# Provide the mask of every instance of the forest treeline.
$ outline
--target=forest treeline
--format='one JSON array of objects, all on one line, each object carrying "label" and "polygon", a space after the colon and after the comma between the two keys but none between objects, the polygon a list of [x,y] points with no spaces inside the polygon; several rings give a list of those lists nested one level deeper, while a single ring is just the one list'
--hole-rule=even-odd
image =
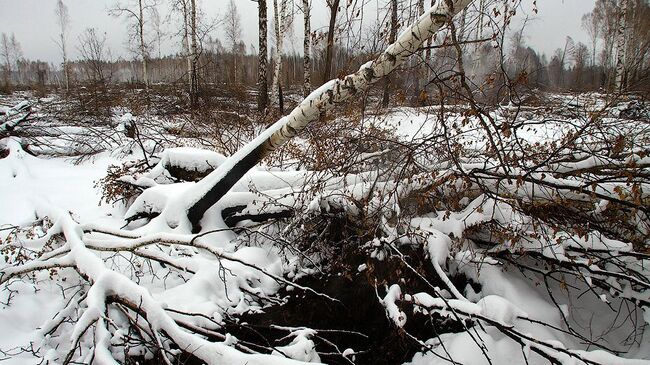
[{"label": "forest treeline", "polygon": [[[265,94],[259,105],[265,109],[269,92],[272,103],[282,96],[282,88],[307,90],[337,75],[353,72],[367,59],[378,53],[401,30],[400,25],[410,22],[422,12],[424,1],[413,4],[391,0],[377,10],[380,31],[371,32],[358,25],[366,5],[336,0],[325,0],[330,19],[329,26],[319,31],[310,30],[310,1],[273,0],[271,4],[260,1],[260,41],[258,49],[246,46],[242,40],[241,16],[233,0],[217,24],[204,24],[200,5],[193,0],[173,0],[168,20],[177,18],[179,32],[172,36],[161,31],[160,0],[134,0],[116,3],[108,13],[131,20],[130,34],[133,40],[132,59],[114,58],[107,44],[107,35],[94,28],[87,29],[76,40],[68,39],[69,20],[66,5],[59,0],[55,16],[61,32],[58,42],[63,60],[61,64],[30,60],[23,56],[19,38],[3,33],[0,40],[1,73],[0,92],[29,88],[40,90],[56,88],[69,90],[70,85],[129,85],[140,87],[152,85],[187,84],[191,100],[215,88],[251,90],[257,86],[259,94]],[[526,20],[519,29],[497,32],[487,26],[491,12],[497,11],[493,1],[480,1],[480,24],[462,24],[457,42],[462,48],[463,65],[459,65],[456,48],[451,39],[438,39],[428,42],[417,59],[391,80],[390,97],[394,100],[424,102],[431,85],[458,71],[459,66],[463,67],[477,91],[485,84],[506,84],[549,91],[591,91],[620,89],[643,91],[650,89],[650,6],[647,0],[598,0],[593,10],[582,17],[582,26],[589,38],[589,44],[574,41],[570,36],[550,55],[545,55],[526,43]],[[301,38],[293,34],[294,24],[301,15],[305,24],[304,47],[300,52],[285,43]],[[176,54],[163,56],[160,49],[161,37],[177,37],[182,48]],[[222,29],[226,39],[218,39],[211,36],[217,28]],[[74,48],[80,56],[71,61],[68,54]],[[268,4],[272,10],[268,18],[266,12]],[[506,95],[493,95],[502,100]]]}]

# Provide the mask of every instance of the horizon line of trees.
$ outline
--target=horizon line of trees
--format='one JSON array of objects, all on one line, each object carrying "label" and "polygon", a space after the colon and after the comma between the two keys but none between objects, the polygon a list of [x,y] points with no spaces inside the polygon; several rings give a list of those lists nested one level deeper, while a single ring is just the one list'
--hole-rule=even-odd
[{"label": "horizon line of trees", "polygon": [[[209,35],[215,27],[202,20],[206,18],[194,0],[172,0],[172,13],[182,22],[177,35],[182,46],[177,54],[163,56],[160,51],[162,32],[160,28],[159,0],[130,0],[118,2],[109,10],[111,15],[126,17],[130,25],[134,60],[114,59],[106,43],[106,35],[93,28],[88,29],[78,38],[79,59],[70,61],[68,35],[69,19],[67,8],[62,0],[58,0],[55,16],[60,29],[59,45],[63,61],[61,65],[24,59],[19,42],[14,35],[2,34],[0,39],[1,83],[0,92],[9,92],[14,88],[44,88],[52,86],[69,91],[71,84],[88,84],[105,85],[126,83],[141,85],[146,89],[152,84],[186,83],[191,102],[195,103],[200,89],[216,85],[227,85],[234,88],[257,88],[264,97],[258,99],[258,108],[263,110],[270,106],[282,108],[282,88],[301,89],[303,95],[336,75],[349,72],[359,67],[362,60],[375,53],[395,37],[401,24],[424,12],[424,0],[418,1],[415,7],[400,5],[397,0],[387,0],[385,9],[378,9],[385,17],[379,32],[363,37],[363,28],[356,25],[362,16],[361,6],[354,2],[346,5],[337,0],[325,0],[331,18],[327,31],[310,31],[310,1],[272,0],[272,20],[267,19],[265,0],[256,0],[260,7],[260,47],[246,46],[242,39],[241,19],[235,2],[231,0],[220,24],[227,34],[224,42]],[[464,21],[466,13],[460,21],[462,50],[469,76],[475,85],[493,82],[501,67],[505,77],[532,88],[556,91],[588,91],[599,90],[648,89],[650,62],[650,6],[647,0],[598,0],[592,12],[583,15],[582,24],[590,39],[590,44],[575,42],[569,37],[549,58],[525,43],[525,27],[510,34],[506,41],[504,28],[500,46],[494,47],[495,36],[484,38],[483,16],[475,30],[468,31]],[[443,45],[449,40],[443,40],[437,45],[429,42],[419,64],[411,63],[408,67],[418,70],[396,76],[385,86],[384,99],[396,90],[408,90],[419,94],[433,79],[429,72],[424,80],[419,76],[426,63],[438,67],[454,69],[456,48]],[[294,50],[287,52],[281,41],[293,30],[294,19],[299,12],[303,14],[305,34],[302,53]],[[268,47],[267,23],[271,23],[273,47]],[[502,0],[480,2],[487,9]],[[158,55],[152,55],[157,43]]]}]

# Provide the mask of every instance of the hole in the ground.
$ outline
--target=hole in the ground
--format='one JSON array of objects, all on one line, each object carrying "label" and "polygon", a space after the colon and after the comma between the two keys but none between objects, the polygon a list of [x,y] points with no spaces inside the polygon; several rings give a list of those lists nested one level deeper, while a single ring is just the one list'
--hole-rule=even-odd
[{"label": "hole in the ground", "polygon": [[[303,278],[300,283],[339,300],[340,304],[312,294],[299,292],[289,294],[287,304],[265,308],[263,313],[252,313],[241,316],[236,323],[228,324],[224,330],[242,340],[266,345],[281,346],[288,344],[291,340],[286,338],[288,331],[276,327],[306,327],[321,331],[314,340],[322,361],[329,364],[350,364],[339,355],[330,354],[338,351],[331,344],[336,345],[341,352],[350,347],[357,353],[355,364],[396,364],[410,360],[415,353],[422,350],[421,346],[410,338],[404,331],[418,338],[433,338],[438,334],[463,331],[463,325],[457,321],[435,315],[431,316],[413,312],[411,307],[403,306],[408,319],[403,329],[398,329],[387,319],[384,308],[377,297],[376,286],[380,296],[385,296],[385,285],[398,283],[405,292],[412,293],[431,290],[425,282],[408,268],[400,258],[391,257],[381,261],[369,260],[366,253],[358,252],[342,258],[340,268],[352,268],[324,277],[313,277]],[[410,265],[435,286],[444,287],[419,248],[403,250]],[[464,278],[454,278],[462,287],[470,282]],[[360,273],[355,269],[363,262],[368,268]]]}]

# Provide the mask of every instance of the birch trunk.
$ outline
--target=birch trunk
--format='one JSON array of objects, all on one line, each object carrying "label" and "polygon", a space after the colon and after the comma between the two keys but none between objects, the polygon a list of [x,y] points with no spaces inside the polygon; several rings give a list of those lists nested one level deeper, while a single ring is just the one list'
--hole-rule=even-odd
[{"label": "birch trunk", "polygon": [[302,2],[304,18],[304,29],[303,60],[303,96],[307,97],[311,91],[311,65],[310,60],[311,36],[310,7],[309,0],[303,0]]},{"label": "birch trunk", "polygon": [[[397,0],[391,0],[391,27],[389,35],[389,42],[390,44],[394,43],[397,35],[397,31],[398,23],[397,19],[398,13],[398,7]],[[385,81],[382,101],[382,105],[385,109],[389,105],[390,97],[391,79],[389,74]]]},{"label": "birch trunk", "polygon": [[183,39],[183,49],[186,60],[187,66],[187,72],[188,90],[190,98],[191,103],[193,99],[192,95],[193,93],[192,87],[191,66],[190,43],[190,29],[188,0],[182,0],[183,12],[183,32],[184,30]]},{"label": "birch trunk", "polygon": [[628,0],[620,0],[620,12],[618,20],[617,38],[617,53],[616,72],[615,85],[617,90],[621,91],[625,85],[625,69],[626,49],[625,45],[626,29],[626,23]]},{"label": "birch trunk", "polygon": [[147,66],[147,58],[148,58],[144,36],[144,18],[142,0],[138,0],[139,12],[138,25],[140,45],[140,49],[142,60],[143,77],[145,85],[145,89],[149,89],[149,80]]},{"label": "birch trunk", "polygon": [[[401,33],[397,40],[375,59],[365,64],[355,73],[329,81],[313,92],[298,105],[289,115],[282,118],[256,138],[233,155],[215,170],[184,193],[164,212],[167,223],[171,226],[178,226],[183,218],[177,215],[179,211],[184,211],[194,230],[200,229],[200,221],[206,210],[215,204],[252,168],[264,158],[302,131],[310,122],[317,119],[321,113],[331,109],[336,105],[353,97],[361,95],[370,87],[401,65],[412,55],[417,52],[419,47],[451,19],[456,14],[473,0],[440,0],[421,17],[416,23]],[[186,209],[176,209],[182,207]]]},{"label": "birch trunk", "polygon": [[62,66],[63,68],[65,87],[66,93],[69,93],[70,83],[67,52],[67,31],[70,23],[68,10],[66,6],[62,0],[59,0],[56,5],[55,12],[60,29],[60,46],[62,54],[63,62]]},{"label": "birch trunk", "polygon": [[325,67],[323,77],[323,83],[332,78],[331,77],[332,67],[334,51],[334,34],[336,26],[336,21],[340,0],[331,0],[331,2],[328,0],[328,6],[330,10],[330,17],[328,29],[328,33],[326,49],[326,54]]},{"label": "birch trunk", "polygon": [[268,90],[267,67],[268,52],[267,49],[267,35],[268,31],[267,26],[268,22],[267,13],[267,7],[266,0],[258,0],[259,14],[259,49],[258,64],[259,62],[258,71],[258,111],[263,113],[266,109],[268,104]]},{"label": "birch trunk", "polygon": [[[426,46],[424,58],[427,63],[431,60],[432,54],[432,48],[431,50],[432,42],[432,37],[429,37],[426,41]],[[425,91],[426,89],[426,85],[428,84],[432,77],[431,71],[433,71],[428,67],[426,67],[426,76]],[[431,0],[431,7],[435,6],[436,2],[436,0]]]},{"label": "birch trunk", "polygon": [[274,107],[279,106],[280,102],[279,101],[280,74],[281,70],[281,57],[282,39],[280,23],[281,22],[279,13],[278,8],[277,0],[273,0],[274,16],[274,26],[276,41],[274,56],[274,69],[272,85],[271,96],[271,105]]},{"label": "birch trunk", "polygon": [[[416,95],[419,102],[424,101],[422,97],[423,90],[427,82],[426,77],[427,60],[425,56],[426,56],[426,50],[422,50],[420,53],[420,60],[415,60],[418,62],[418,66],[416,69],[416,77],[415,84],[417,89],[416,91]],[[418,0],[417,9],[418,17],[423,15],[425,11],[424,0]]]},{"label": "birch trunk", "polygon": [[190,0],[190,27],[191,49],[191,53],[189,66],[190,78],[190,96],[191,104],[194,105],[198,102],[198,76],[197,72],[198,56],[197,34],[196,23],[196,0]]},{"label": "birch trunk", "polygon": [[66,93],[69,93],[70,85],[70,81],[68,64],[66,48],[65,43],[62,43],[63,61],[63,66],[64,78]]}]

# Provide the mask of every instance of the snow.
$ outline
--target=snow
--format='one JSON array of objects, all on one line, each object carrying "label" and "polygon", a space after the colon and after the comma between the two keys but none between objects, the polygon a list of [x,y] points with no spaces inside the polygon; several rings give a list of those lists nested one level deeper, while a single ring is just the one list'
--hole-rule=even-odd
[{"label": "snow", "polygon": [[187,227],[188,224],[185,212],[203,196],[235,166],[238,162],[249,154],[256,148],[263,144],[268,138],[283,127],[288,122],[288,118],[284,117],[272,125],[250,142],[240,149],[233,155],[222,163],[211,173],[182,194],[169,202],[163,213],[167,222],[170,227],[178,227],[183,221]]},{"label": "snow", "polygon": [[104,217],[112,211],[111,207],[98,208],[99,199],[97,190],[94,188],[95,182],[105,175],[107,166],[116,160],[106,155],[99,156],[93,161],[75,165],[62,160],[46,160],[34,157],[23,151],[19,139],[12,138],[3,140],[10,152],[8,157],[0,160],[0,200],[4,206],[11,206],[13,209],[0,209],[0,224],[19,225],[30,223],[45,216],[39,212],[43,206],[43,202],[75,212],[76,217],[86,222]]},{"label": "snow", "polygon": [[385,297],[381,300],[381,304],[385,307],[388,317],[392,320],[395,325],[399,327],[403,327],[406,323],[407,318],[404,312],[401,311],[397,305],[396,302],[401,299],[402,294],[400,286],[394,283],[388,290]]},{"label": "snow", "polygon": [[501,323],[512,325],[515,319],[519,317],[527,317],[528,315],[522,310],[515,306],[507,300],[500,296],[494,295],[488,295],[479,300],[477,304],[481,309],[481,314]]},{"label": "snow", "polygon": [[189,147],[177,147],[167,149],[163,152],[159,164],[163,166],[178,166],[190,171],[204,172],[213,170],[223,163],[227,157],[219,153],[207,150]]},{"label": "snow", "polygon": [[[271,356],[245,355],[234,348],[241,342],[229,333],[212,343],[181,328],[177,323],[217,330],[228,316],[261,310],[276,300],[282,286],[293,293],[308,290],[291,280],[313,269],[300,268],[296,257],[262,239],[249,239],[226,227],[220,214],[225,207],[244,206],[243,214],[278,211],[288,207],[303,215],[344,211],[350,216],[379,213],[378,235],[368,242],[371,257],[385,257],[378,253],[388,243],[423,251],[438,277],[430,291],[411,293],[401,280],[378,287],[378,300],[395,327],[406,327],[411,308],[452,318],[459,314],[475,322],[468,331],[440,335],[425,342],[432,349],[413,356],[411,364],[443,364],[448,356],[462,364],[487,364],[486,353],[493,363],[547,363],[533,349],[552,352],[567,363],[581,362],[557,351],[565,348],[582,357],[608,364],[637,364],[644,360],[627,360],[585,345],[582,341],[554,328],[565,329],[567,323],[619,351],[642,358],[650,358],[647,329],[637,346],[626,346],[625,339],[632,333],[640,333],[641,328],[626,323],[609,329],[607,323],[616,323],[618,313],[610,309],[623,307],[622,297],[648,300],[649,292],[632,288],[631,281],[607,279],[621,292],[596,293],[599,275],[614,268],[603,262],[593,262],[578,254],[584,250],[602,250],[614,254],[633,251],[633,245],[589,230],[580,235],[535,222],[506,203],[481,194],[467,194],[456,211],[435,208],[420,216],[409,216],[399,199],[431,182],[428,174],[420,181],[396,182],[387,180],[378,172],[362,172],[345,176],[307,171],[285,171],[261,165],[248,172],[221,201],[206,212],[201,237],[192,236],[184,215],[187,208],[249,152],[289,121],[286,117],[230,158],[199,148],[169,148],[151,159],[158,164],[148,172],[122,178],[145,189],[129,208],[98,205],[100,195],[94,183],[105,175],[107,166],[120,161],[108,152],[76,165],[63,158],[42,159],[24,152],[17,137],[0,141],[10,153],[0,161],[0,202],[7,208],[0,210],[0,236],[6,239],[12,226],[27,226],[47,216],[55,224],[49,229],[33,228],[36,238],[26,242],[26,247],[39,250],[54,237],[58,245],[42,259],[58,265],[75,265],[91,282],[86,298],[65,308],[58,285],[79,279],[74,269],[60,269],[54,281],[49,280],[47,271],[37,273],[38,288],[24,280],[10,284],[19,292],[11,306],[0,309],[0,349],[13,348],[33,341],[44,349],[41,355],[53,362],[61,361],[60,355],[79,335],[85,348],[94,340],[96,361],[110,363],[113,356],[119,359],[124,332],[104,325],[107,298],[118,295],[140,305],[154,329],[166,332],[178,345],[213,363],[279,364],[322,361],[316,350],[318,330],[295,327]],[[402,141],[422,140],[439,128],[429,109],[399,108],[384,116],[369,117],[365,122],[393,130]],[[561,263],[578,263],[583,277],[558,274],[547,281],[538,271],[524,275],[490,256],[499,253],[522,253],[522,263],[535,263],[523,253],[538,254]],[[575,164],[559,163],[529,177],[579,187],[580,181],[551,174],[606,165],[610,161],[586,155]],[[468,233],[468,229],[490,222],[497,223],[521,235],[517,238],[495,237],[492,249],[482,249]],[[541,198],[554,199],[553,192],[529,184],[502,181],[493,185],[527,201]],[[558,137],[565,127],[550,123],[521,132],[526,142],[535,143]],[[213,171],[201,182],[173,183],[168,174],[171,166],[198,172]],[[540,343],[519,344],[492,326],[494,322],[538,339]],[[54,324],[58,313],[78,319],[64,327],[61,336],[42,337]],[[144,222],[133,223],[123,231],[124,218],[144,212],[161,215],[140,227]],[[460,132],[470,148],[482,148],[471,122]],[[650,323],[649,310],[624,313],[632,323]],[[457,275],[464,275],[481,286],[481,290],[453,285]],[[614,197],[621,184],[600,184],[595,192]],[[550,299],[548,288],[563,294],[568,286],[583,294],[578,298],[561,295]],[[464,167],[500,171],[478,159],[462,163]],[[147,268],[138,253],[179,268],[175,274],[154,259]],[[361,275],[372,275],[375,268],[364,263],[351,268]],[[620,262],[647,276],[645,266],[620,258]],[[325,181],[320,190],[302,195],[316,178]],[[566,197],[592,202],[589,193],[567,192]],[[429,161],[444,176],[450,176],[453,167]],[[604,198],[593,208],[596,215],[611,209]],[[274,226],[267,231],[284,240],[290,240],[280,228]],[[117,119],[124,125],[137,118],[127,112]],[[23,354],[8,363],[21,364],[34,360]],[[645,164],[648,158],[632,154],[629,160]],[[352,359],[356,351],[342,347],[342,355]],[[639,230],[648,229],[643,216],[638,214]],[[459,179],[455,183],[456,190],[471,189]],[[21,268],[36,267],[44,262],[36,261]],[[368,202],[361,212],[356,204],[360,201]],[[250,233],[248,223],[236,227]],[[119,313],[110,313],[112,322],[121,317]],[[449,121],[460,120],[459,115],[451,113]]]},{"label": "snow", "polygon": [[313,336],[318,332],[311,329],[299,329],[291,332],[289,336],[294,338],[290,344],[285,346],[278,346],[273,352],[274,355],[312,363],[320,363],[321,361],[319,356],[316,351],[315,345],[311,338]]}]

